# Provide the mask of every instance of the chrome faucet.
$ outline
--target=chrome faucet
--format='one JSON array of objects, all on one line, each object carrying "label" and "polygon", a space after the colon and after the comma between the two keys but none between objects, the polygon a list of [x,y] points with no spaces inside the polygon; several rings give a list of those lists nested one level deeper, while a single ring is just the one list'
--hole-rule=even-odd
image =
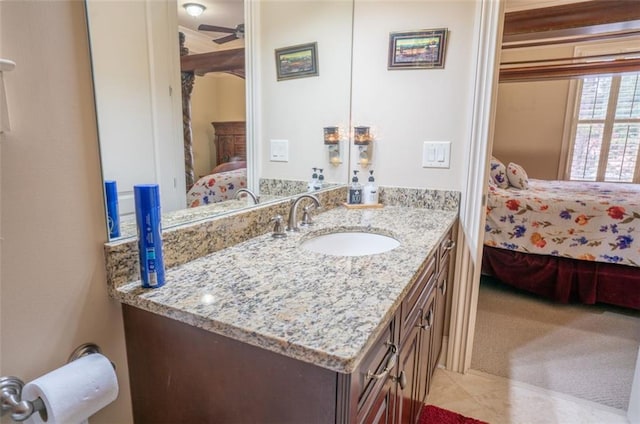
[{"label": "chrome faucet", "polygon": [[295,199],[290,209],[288,220],[288,224],[286,230],[289,231],[299,231],[297,223],[297,211],[298,205],[303,199],[307,198],[311,199],[314,203],[316,207],[320,207],[320,202],[317,197],[311,194],[304,194]]},{"label": "chrome faucet", "polygon": [[241,188],[237,190],[234,197],[236,199],[238,199],[240,193],[247,193],[252,199],[255,205],[259,203],[259,197],[258,197],[250,190],[245,188]]}]

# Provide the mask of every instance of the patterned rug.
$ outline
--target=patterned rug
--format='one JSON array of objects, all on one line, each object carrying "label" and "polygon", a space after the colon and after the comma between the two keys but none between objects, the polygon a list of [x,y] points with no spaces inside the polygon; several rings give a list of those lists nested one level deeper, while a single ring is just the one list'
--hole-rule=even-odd
[{"label": "patterned rug", "polygon": [[466,417],[460,414],[432,405],[424,405],[420,415],[419,424],[487,424],[489,423],[472,418]]}]

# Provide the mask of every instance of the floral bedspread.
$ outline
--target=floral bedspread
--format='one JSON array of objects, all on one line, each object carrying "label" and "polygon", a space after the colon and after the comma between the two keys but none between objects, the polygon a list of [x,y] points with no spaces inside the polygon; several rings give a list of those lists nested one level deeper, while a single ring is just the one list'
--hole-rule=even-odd
[{"label": "floral bedspread", "polygon": [[523,190],[513,188],[505,189],[490,186],[487,202],[484,245],[528,253],[559,256],[575,259],[640,266],[640,185],[609,183],[595,183],[560,181],[549,181],[529,179],[529,189]]},{"label": "floral bedspread", "polygon": [[211,174],[200,178],[189,191],[187,194],[187,203],[188,207],[195,207],[223,201],[233,199],[237,190],[241,188],[246,188],[246,167],[241,169]]}]

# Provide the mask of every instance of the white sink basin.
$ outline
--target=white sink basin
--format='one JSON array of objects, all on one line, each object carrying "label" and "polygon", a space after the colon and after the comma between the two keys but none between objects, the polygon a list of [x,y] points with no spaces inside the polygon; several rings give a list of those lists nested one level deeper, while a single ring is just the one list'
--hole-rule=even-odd
[{"label": "white sink basin", "polygon": [[399,241],[389,236],[373,233],[349,231],[319,235],[312,238],[301,243],[302,248],[312,252],[338,256],[360,256],[376,254],[386,252],[394,249],[400,245]]}]

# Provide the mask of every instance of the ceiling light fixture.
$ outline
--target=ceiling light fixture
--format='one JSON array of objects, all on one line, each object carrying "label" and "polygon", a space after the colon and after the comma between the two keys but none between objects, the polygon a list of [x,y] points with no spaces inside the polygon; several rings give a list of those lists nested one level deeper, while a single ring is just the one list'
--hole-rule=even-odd
[{"label": "ceiling light fixture", "polygon": [[186,9],[187,14],[193,17],[197,17],[201,15],[204,11],[206,9],[203,5],[196,3],[186,3],[182,6]]}]

